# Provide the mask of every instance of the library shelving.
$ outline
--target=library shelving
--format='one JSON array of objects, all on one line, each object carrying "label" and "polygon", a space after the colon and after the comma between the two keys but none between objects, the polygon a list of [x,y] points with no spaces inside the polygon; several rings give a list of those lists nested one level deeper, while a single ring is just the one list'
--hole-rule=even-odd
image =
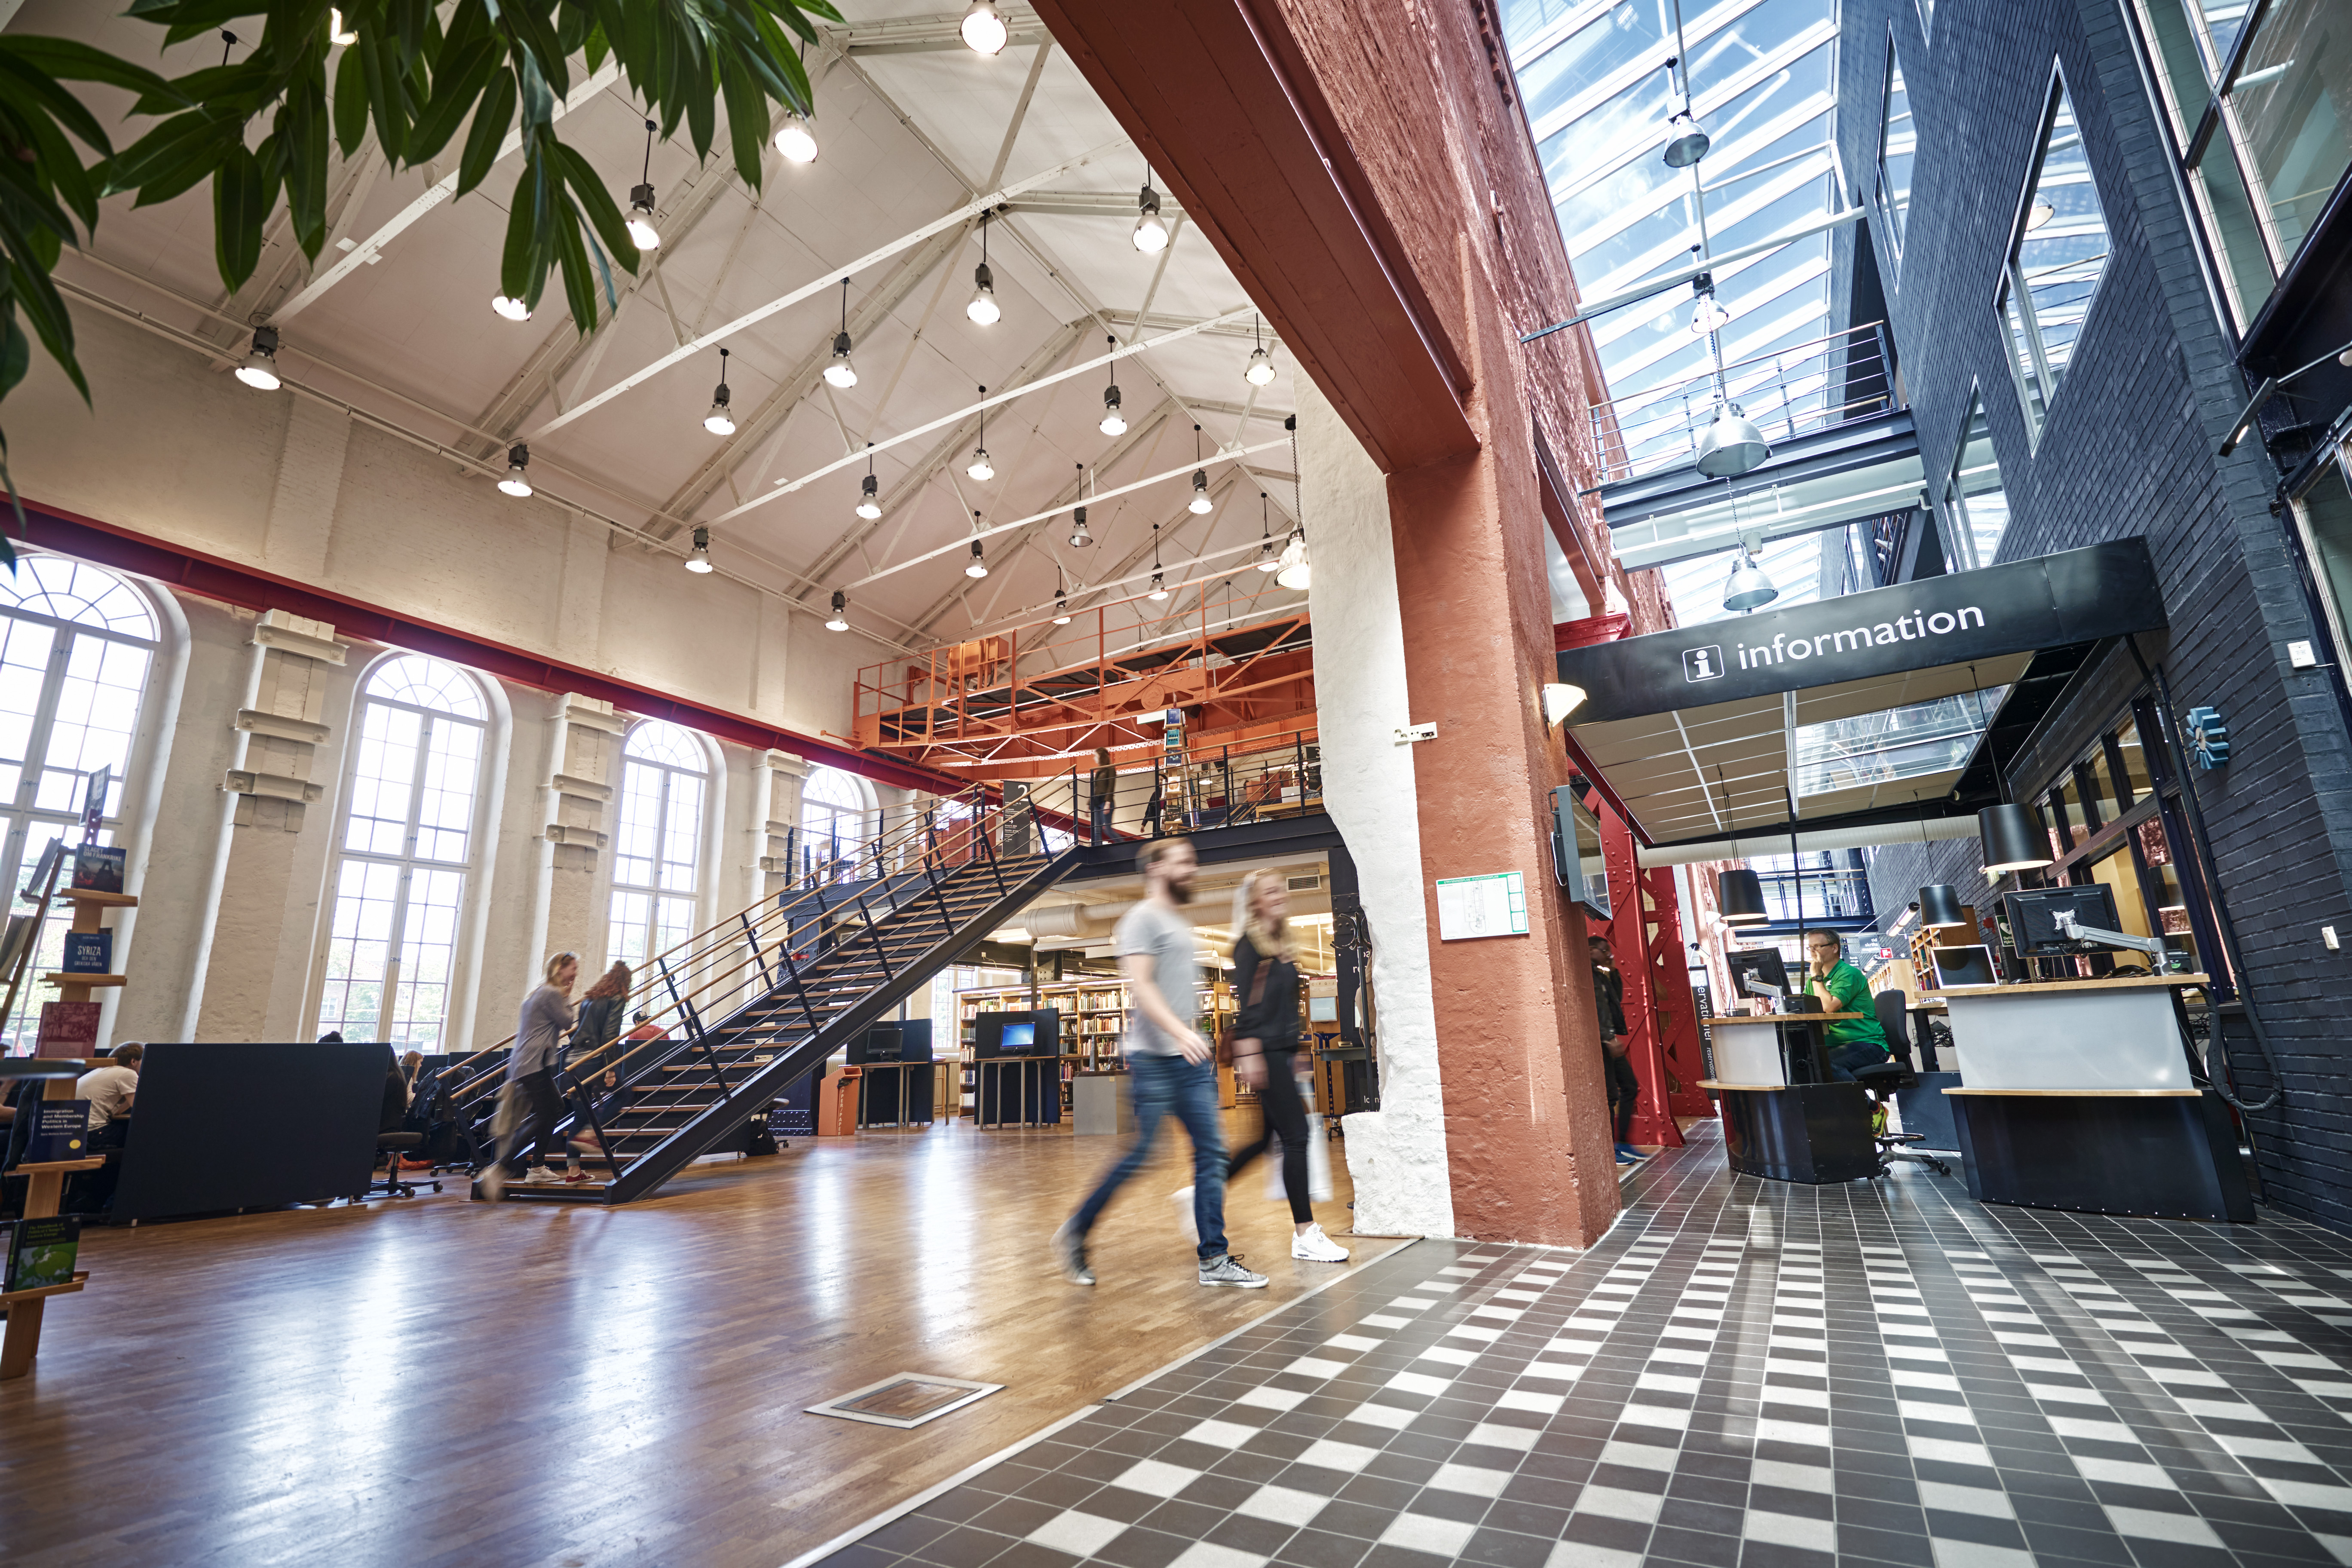
[{"label": "library shelving", "polygon": [[[1091,976],[1024,985],[976,988],[956,992],[961,1113],[971,1117],[978,1112],[978,1089],[974,1050],[975,1020],[983,1012],[1054,1009],[1061,1013],[1060,1068],[1062,1106],[1066,1116],[1072,1109],[1074,1078],[1080,1072],[1124,1072],[1122,1041],[1129,1024],[1130,1003],[1124,981],[1111,976]],[[1229,984],[1221,977],[1200,982],[1196,1001],[1200,1027],[1213,1038],[1232,1022],[1235,1007]],[[1244,1085],[1236,1085],[1230,1068],[1220,1071],[1221,1100],[1226,1106],[1254,1101],[1255,1094]]]}]

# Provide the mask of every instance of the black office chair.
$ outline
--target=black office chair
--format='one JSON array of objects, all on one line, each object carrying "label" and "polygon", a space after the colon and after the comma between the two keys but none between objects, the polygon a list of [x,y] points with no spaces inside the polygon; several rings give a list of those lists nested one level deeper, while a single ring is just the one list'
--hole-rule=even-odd
[{"label": "black office chair", "polygon": [[1873,999],[1875,1015],[1896,1058],[1909,1064],[1915,1063],[1914,1046],[1909,1030],[1908,997],[1901,991],[1876,993]]},{"label": "black office chair", "polygon": [[[1906,1056],[1899,1054],[1882,1063],[1854,1070],[1854,1079],[1882,1106],[1899,1090],[1916,1086],[1917,1076]],[[1946,1177],[1953,1173],[1948,1165],[1935,1157],[1907,1146],[1925,1141],[1923,1133],[1882,1131],[1874,1134],[1883,1175],[1891,1173],[1890,1162],[1899,1161],[1927,1165]]]},{"label": "black office chair", "polygon": [[[385,1168],[383,1180],[380,1184],[373,1177],[362,1198],[381,1194],[392,1197],[415,1197],[418,1184],[400,1178],[400,1162],[404,1152],[421,1147],[425,1136],[416,1131],[396,1131],[379,1133],[376,1142],[378,1152],[384,1156]],[[427,1178],[435,1193],[442,1191],[442,1181],[436,1176]]]}]

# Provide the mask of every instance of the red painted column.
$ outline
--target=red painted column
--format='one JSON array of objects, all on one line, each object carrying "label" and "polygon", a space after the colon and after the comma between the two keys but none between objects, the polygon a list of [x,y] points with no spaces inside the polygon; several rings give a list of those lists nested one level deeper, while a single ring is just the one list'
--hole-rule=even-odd
[{"label": "red painted column", "polygon": [[1669,1104],[1669,1061],[1658,1026],[1660,1007],[1653,952],[1656,916],[1646,906],[1647,889],[1635,858],[1635,843],[1630,827],[1598,795],[1588,795],[1587,803],[1601,824],[1604,863],[1612,914],[1602,932],[1609,941],[1623,983],[1623,1008],[1627,1026],[1628,1057],[1640,1086],[1630,1141],[1640,1146],[1680,1147],[1683,1142]]},{"label": "red painted column", "polygon": [[1714,1115],[1714,1104],[1697,1084],[1704,1076],[1695,994],[1690,984],[1676,889],[1671,869],[1659,867],[1640,873],[1645,894],[1647,945],[1655,1028],[1666,1070],[1665,1090],[1668,1108],[1676,1119]]}]

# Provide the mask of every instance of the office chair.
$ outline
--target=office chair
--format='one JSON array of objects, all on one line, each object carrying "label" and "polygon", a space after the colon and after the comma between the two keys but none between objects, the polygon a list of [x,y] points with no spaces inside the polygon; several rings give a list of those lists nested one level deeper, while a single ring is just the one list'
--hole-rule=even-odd
[{"label": "office chair", "polygon": [[[393,1197],[415,1197],[418,1184],[400,1179],[399,1161],[403,1152],[421,1146],[425,1139],[423,1133],[407,1131],[379,1132],[376,1142],[377,1152],[385,1157],[384,1176],[380,1184],[371,1174],[371,1181],[362,1198],[379,1194]],[[432,1177],[429,1182],[435,1193],[443,1190],[439,1177]]]},{"label": "office chair", "polygon": [[[1855,1070],[1854,1078],[1881,1107],[1898,1090],[1912,1087],[1918,1082],[1916,1072],[1906,1056],[1898,1055],[1883,1063]],[[1900,1161],[1923,1164],[1946,1176],[1953,1174],[1949,1167],[1937,1158],[1906,1146],[1923,1142],[1926,1134],[1912,1132],[1880,1132],[1874,1135],[1881,1164],[1880,1174],[1891,1173],[1890,1162]]]}]

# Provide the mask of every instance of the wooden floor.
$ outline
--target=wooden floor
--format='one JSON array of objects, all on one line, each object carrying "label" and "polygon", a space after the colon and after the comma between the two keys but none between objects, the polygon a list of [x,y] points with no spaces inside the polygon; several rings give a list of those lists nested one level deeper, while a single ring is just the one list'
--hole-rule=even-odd
[{"label": "wooden floor", "polygon": [[[1188,1179],[1189,1152],[1174,1134],[1095,1231],[1098,1288],[1072,1288],[1054,1273],[1045,1239],[1114,1151],[1112,1139],[960,1127],[794,1144],[778,1158],[698,1166],[653,1200],[621,1209],[444,1197],[90,1232],[83,1244],[89,1289],[52,1306],[35,1373],[0,1387],[0,1555],[15,1568],[66,1563],[611,1564],[771,1568],[1339,1273],[1287,1258],[1287,1209],[1265,1199],[1259,1168],[1244,1173],[1228,1206],[1232,1244],[1275,1280],[1266,1291],[1202,1290],[1165,1194]],[[808,1415],[803,1407],[903,1370],[1000,1382],[1006,1390],[911,1433]],[[1345,1161],[1335,1159],[1338,1201],[1318,1206],[1328,1231],[1347,1229]],[[1368,1261],[1393,1242],[1348,1244]]]}]

